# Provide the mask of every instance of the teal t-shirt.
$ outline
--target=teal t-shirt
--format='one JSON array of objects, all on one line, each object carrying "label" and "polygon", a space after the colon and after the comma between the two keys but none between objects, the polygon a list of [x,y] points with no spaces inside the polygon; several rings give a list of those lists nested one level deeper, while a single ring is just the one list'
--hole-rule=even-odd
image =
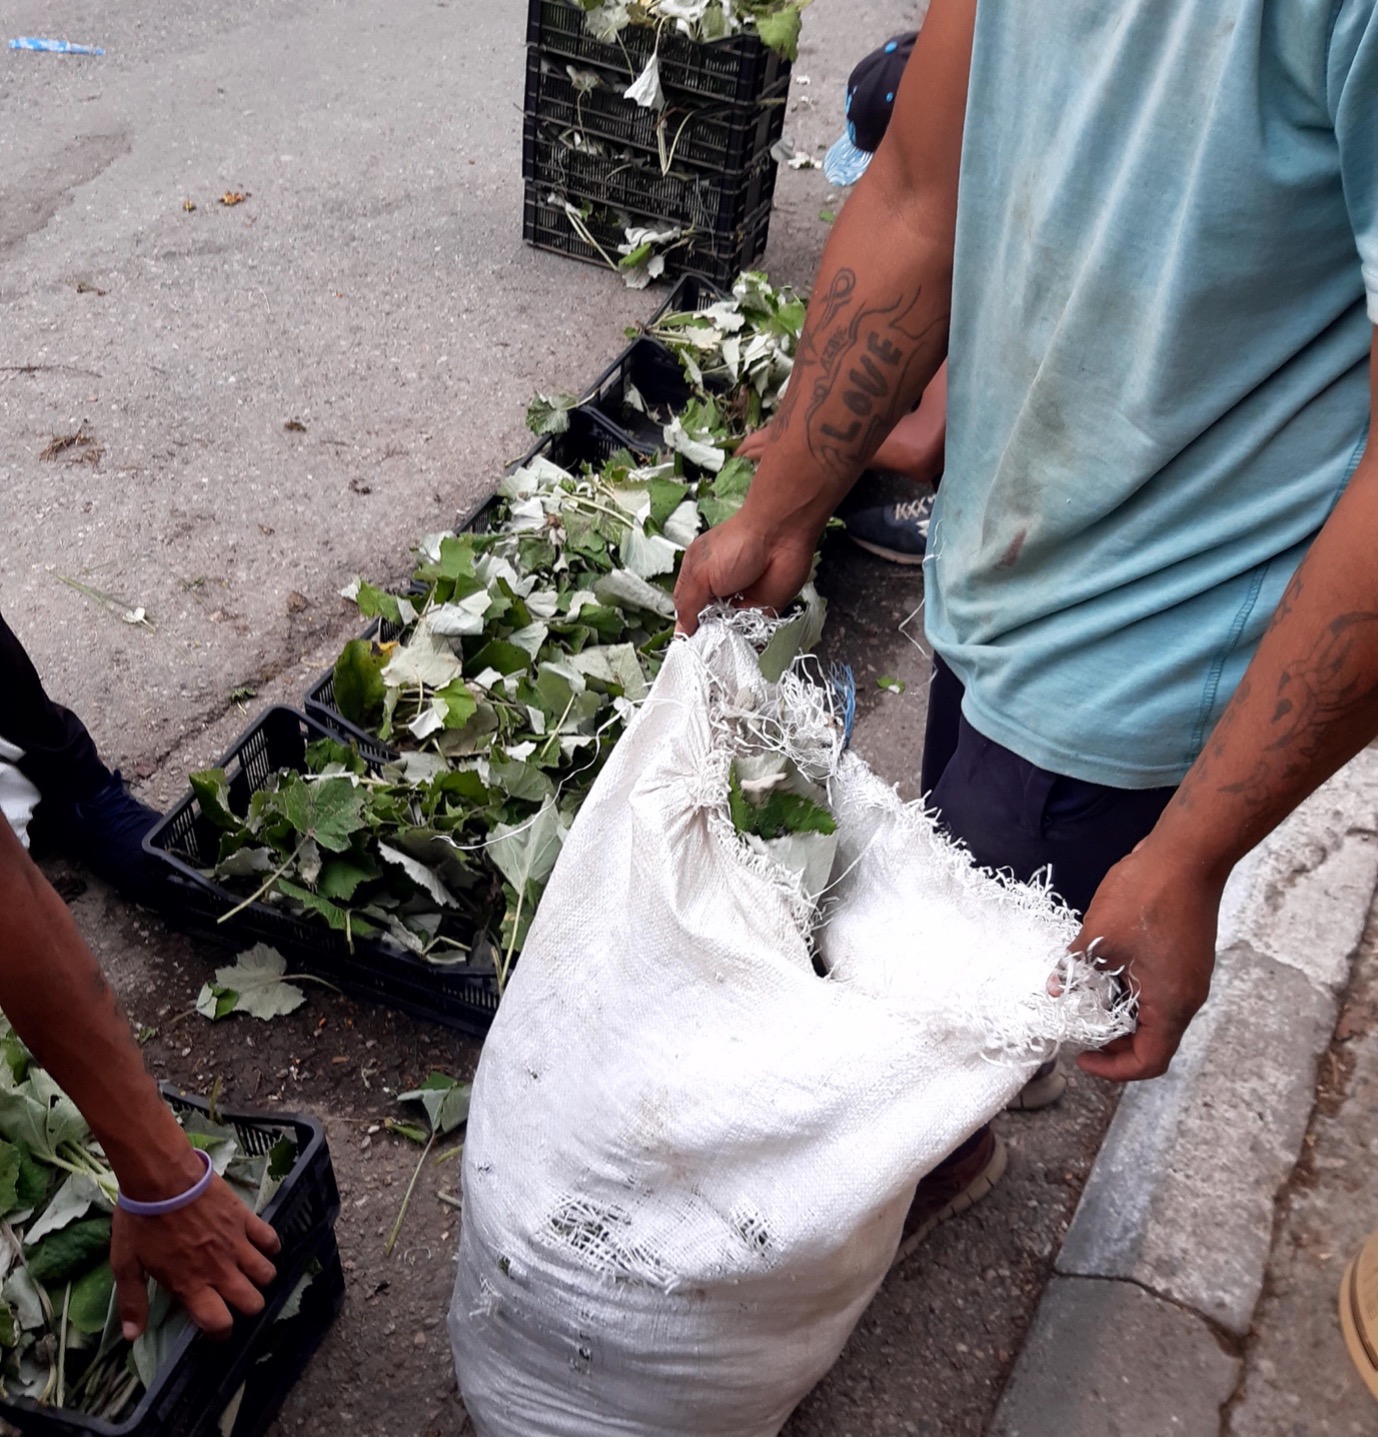
[{"label": "teal t-shirt", "polygon": [[928,638],[965,684],[964,714],[980,733],[1053,772],[1130,789],[1175,784],[1188,769],[1240,679],[1288,580],[1340,494],[1364,447],[1369,417],[1368,357],[1377,296],[1377,29],[1375,0],[979,0],[962,160],[951,325],[946,470],[933,518],[926,569]]}]

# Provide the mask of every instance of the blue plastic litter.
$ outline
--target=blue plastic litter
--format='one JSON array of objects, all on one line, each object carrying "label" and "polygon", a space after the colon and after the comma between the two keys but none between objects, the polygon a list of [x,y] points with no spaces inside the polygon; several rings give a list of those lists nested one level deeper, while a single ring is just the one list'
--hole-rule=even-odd
[{"label": "blue plastic litter", "polygon": [[845,749],[849,746],[855,719],[856,705],[856,683],[851,667],[841,663],[833,663],[830,668],[828,679],[833,693],[837,711],[843,721]]},{"label": "blue plastic litter", "polygon": [[19,37],[9,41],[9,49],[51,53],[90,56],[102,56],[105,52],[103,48],[83,45],[61,40],[30,37]]}]

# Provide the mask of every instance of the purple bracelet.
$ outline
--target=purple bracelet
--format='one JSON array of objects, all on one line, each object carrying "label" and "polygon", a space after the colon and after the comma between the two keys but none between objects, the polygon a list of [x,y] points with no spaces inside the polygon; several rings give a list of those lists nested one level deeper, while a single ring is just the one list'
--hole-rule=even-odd
[{"label": "purple bracelet", "polygon": [[213,1163],[207,1152],[195,1147],[194,1152],[205,1164],[205,1174],[187,1190],[171,1198],[156,1202],[143,1202],[130,1199],[121,1190],[117,1194],[117,1204],[122,1210],[137,1216],[160,1216],[180,1209],[192,1203],[207,1191],[215,1174]]}]

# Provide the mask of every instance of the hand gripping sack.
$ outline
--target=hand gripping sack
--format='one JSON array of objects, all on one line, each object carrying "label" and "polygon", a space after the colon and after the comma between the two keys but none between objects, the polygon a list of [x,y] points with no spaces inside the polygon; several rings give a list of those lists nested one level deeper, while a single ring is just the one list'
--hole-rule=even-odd
[{"label": "hand gripping sack", "polygon": [[[793,671],[776,684],[765,682],[744,621],[714,620],[672,647],[656,683],[573,824],[480,1058],[464,1150],[462,1230],[450,1325],[460,1390],[480,1432],[512,1434],[773,1434],[836,1358],[891,1262],[915,1182],[1009,1100],[1059,1041],[1099,1045],[1126,1028],[1126,1016],[1107,1005],[1108,981],[1064,954],[1077,925],[1035,885],[1010,885],[975,870],[915,803],[907,805],[847,752],[821,690]],[[747,739],[756,748],[778,747],[825,779],[837,827],[832,881],[816,910],[799,877],[736,834],[727,809],[729,763]],[[1052,998],[1046,982],[1060,968],[1068,985]]]}]

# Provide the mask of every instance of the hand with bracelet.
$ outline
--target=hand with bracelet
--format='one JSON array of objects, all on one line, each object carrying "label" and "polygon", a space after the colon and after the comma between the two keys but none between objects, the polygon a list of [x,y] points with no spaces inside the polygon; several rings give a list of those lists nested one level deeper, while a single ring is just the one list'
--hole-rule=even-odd
[{"label": "hand with bracelet", "polygon": [[41,1066],[51,1074],[86,1118],[119,1179],[121,1196],[112,1224],[111,1259],[123,1332],[128,1340],[142,1333],[147,1317],[146,1277],[152,1277],[181,1302],[196,1325],[212,1336],[226,1336],[232,1325],[231,1309],[252,1315],[264,1306],[261,1290],[277,1273],[270,1256],[280,1247],[274,1229],[253,1214],[212,1170],[206,1154],[194,1150],[158,1091],[116,999],[66,907],[30,859],[7,822],[0,818],[0,1007]]}]

